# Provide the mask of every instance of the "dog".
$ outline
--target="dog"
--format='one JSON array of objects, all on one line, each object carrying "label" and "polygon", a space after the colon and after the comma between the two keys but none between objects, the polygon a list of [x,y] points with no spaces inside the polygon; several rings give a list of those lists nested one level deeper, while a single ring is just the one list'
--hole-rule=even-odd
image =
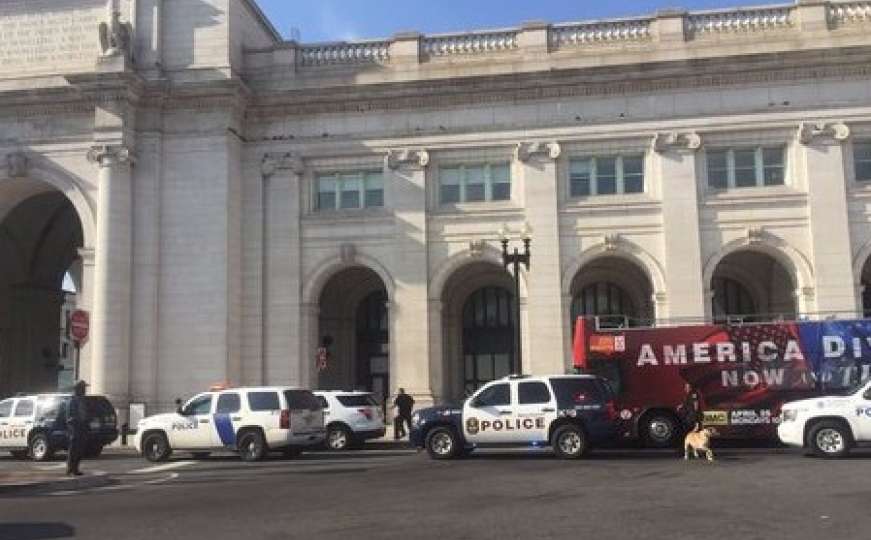
[{"label": "dog", "polygon": [[710,447],[710,442],[712,437],[716,433],[710,428],[699,429],[698,427],[686,435],[684,443],[684,459],[689,461],[691,452],[694,458],[698,458],[698,451],[704,451],[707,461],[714,461],[714,454]]}]

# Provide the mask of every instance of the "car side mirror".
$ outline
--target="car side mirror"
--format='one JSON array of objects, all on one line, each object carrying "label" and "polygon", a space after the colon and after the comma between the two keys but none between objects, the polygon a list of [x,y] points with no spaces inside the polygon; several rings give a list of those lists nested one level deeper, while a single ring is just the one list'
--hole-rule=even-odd
[{"label": "car side mirror", "polygon": [[182,401],[180,398],[176,398],[174,402],[176,406],[176,411],[179,415],[183,415]]},{"label": "car side mirror", "polygon": [[481,402],[476,398],[471,398],[469,402],[470,407],[475,408],[481,408]]}]

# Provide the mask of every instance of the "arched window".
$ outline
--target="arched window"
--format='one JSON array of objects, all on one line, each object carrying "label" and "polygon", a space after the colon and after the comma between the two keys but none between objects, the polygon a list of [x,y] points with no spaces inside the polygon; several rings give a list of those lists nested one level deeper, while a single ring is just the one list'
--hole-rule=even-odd
[{"label": "arched window", "polygon": [[737,281],[729,278],[713,278],[714,297],[713,298],[713,312],[715,320],[723,320],[731,316],[754,317],[758,315],[756,304],[753,299],[752,295],[744,285]]},{"label": "arched window", "polygon": [[573,296],[571,309],[572,321],[576,320],[578,316],[600,316],[600,323],[606,325],[620,326],[625,325],[635,326],[643,323],[641,314],[631,296],[620,286],[611,282],[597,282],[584,287]]},{"label": "arched window", "polygon": [[487,382],[509,375],[516,369],[514,365],[514,297],[508,290],[500,287],[483,287],[472,293],[465,302],[463,310],[464,391],[468,395]]}]

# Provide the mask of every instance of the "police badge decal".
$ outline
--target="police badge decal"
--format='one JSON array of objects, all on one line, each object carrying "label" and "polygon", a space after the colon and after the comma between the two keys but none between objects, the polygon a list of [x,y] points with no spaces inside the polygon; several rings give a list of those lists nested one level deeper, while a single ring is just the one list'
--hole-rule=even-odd
[{"label": "police badge decal", "polygon": [[469,418],[466,422],[466,428],[467,432],[471,435],[476,435],[479,431],[479,422],[477,418]]}]

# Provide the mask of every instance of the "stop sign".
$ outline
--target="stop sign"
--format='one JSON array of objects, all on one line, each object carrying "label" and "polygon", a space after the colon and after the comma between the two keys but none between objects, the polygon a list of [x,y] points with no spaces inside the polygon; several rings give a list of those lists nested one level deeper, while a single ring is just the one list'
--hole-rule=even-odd
[{"label": "stop sign", "polygon": [[74,310],[70,316],[70,332],[74,340],[80,343],[87,341],[89,332],[89,312],[82,310]]}]

